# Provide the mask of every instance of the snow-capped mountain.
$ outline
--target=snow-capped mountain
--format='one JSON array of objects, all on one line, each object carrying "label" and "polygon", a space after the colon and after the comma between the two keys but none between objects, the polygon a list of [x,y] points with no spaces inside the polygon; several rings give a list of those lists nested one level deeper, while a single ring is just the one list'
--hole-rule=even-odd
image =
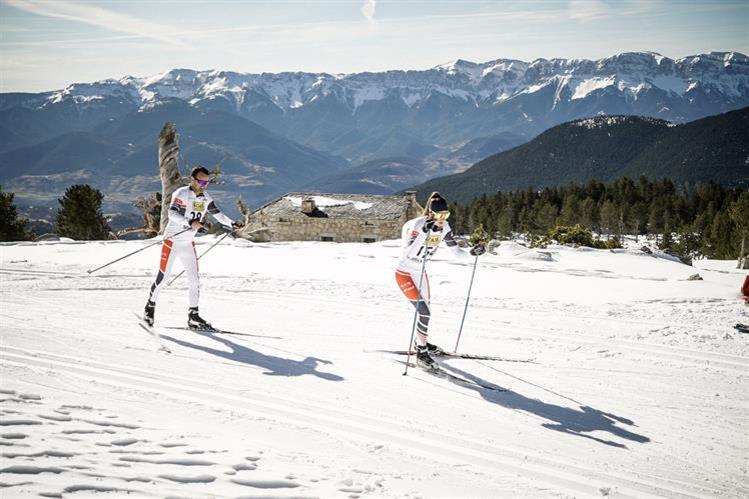
[{"label": "snow-capped mountain", "polygon": [[[70,98],[78,103],[93,103],[112,97],[129,100],[141,106],[147,106],[167,98],[179,98],[198,106],[222,98],[238,112],[251,114],[259,96],[267,98],[268,102],[284,112],[304,107],[329,96],[334,96],[350,107],[352,114],[366,102],[381,101],[394,94],[408,107],[420,106],[435,93],[469,102],[476,106],[500,104],[522,95],[533,95],[548,87],[554,90],[552,108],[563,101],[580,100],[599,90],[609,89],[623,92],[633,103],[650,91],[660,91],[687,99],[694,98],[699,90],[720,95],[728,100],[749,98],[749,57],[735,52],[712,52],[674,60],[655,53],[626,53],[595,61],[574,59],[538,59],[531,62],[503,59],[480,63],[458,60],[426,70],[344,74],[281,73],[246,74],[226,71],[177,69],[149,78],[125,77],[121,79],[71,85],[62,90],[43,94],[24,103],[31,106],[56,104]],[[655,112],[667,116],[671,110],[662,108]],[[689,119],[676,115],[668,119]]]},{"label": "snow-capped mountain", "polygon": [[[410,158],[441,166],[429,169],[432,174],[447,174],[463,170],[479,157],[468,160],[455,153],[473,140],[486,144],[503,143],[510,132],[519,144],[560,123],[602,114],[648,116],[676,122],[685,122],[749,106],[749,57],[736,52],[712,52],[674,60],[652,52],[621,54],[598,60],[559,59],[526,61],[502,59],[481,63],[459,60],[424,70],[396,70],[377,73],[332,74],[303,72],[249,74],[212,70],[175,69],[152,77],[127,77],[90,83],[75,83],[62,90],[36,94],[0,93],[0,154],[47,141],[63,134],[82,131],[98,133],[102,128],[116,134],[118,124],[126,128],[139,120],[132,116],[155,113],[147,128],[141,123],[137,132],[148,133],[141,142],[151,147],[162,123],[156,123],[156,114],[178,123],[187,112],[193,124],[201,120],[195,113],[223,112],[252,121],[275,134],[320,151],[345,158],[353,165],[395,157]],[[231,152],[212,133],[208,126],[195,139],[218,151],[216,159]],[[277,168],[276,163],[248,158],[264,168]]]},{"label": "snow-capped mountain", "polygon": [[[16,106],[34,109],[47,109],[72,104],[84,115],[88,109],[119,108],[117,113],[151,108],[171,99],[180,99],[199,109],[216,109],[236,113],[304,144],[347,157],[355,163],[404,153],[404,149],[418,149],[422,158],[441,148],[458,146],[473,139],[510,131],[529,138],[556,124],[598,114],[636,114],[683,122],[749,105],[749,57],[735,52],[712,52],[674,60],[655,53],[625,53],[598,60],[560,59],[525,61],[502,59],[481,63],[459,60],[430,69],[346,74],[280,73],[246,74],[227,71],[176,69],[148,78],[125,77],[117,80],[73,84],[62,90],[40,94],[5,94],[0,97],[0,110]],[[382,149],[379,145],[395,127],[402,137]]]}]

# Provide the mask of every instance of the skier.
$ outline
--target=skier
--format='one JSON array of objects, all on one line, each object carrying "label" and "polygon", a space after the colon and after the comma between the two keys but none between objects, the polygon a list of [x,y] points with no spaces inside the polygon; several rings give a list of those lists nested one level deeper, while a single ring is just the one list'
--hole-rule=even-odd
[{"label": "skier", "polygon": [[[485,252],[484,243],[479,243],[468,252],[460,248],[449,225],[446,221],[450,214],[447,202],[438,192],[433,192],[428,199],[422,215],[405,223],[402,230],[403,253],[395,272],[396,280],[402,292],[417,309],[416,338],[416,353],[417,363],[428,368],[435,368],[435,363],[430,354],[438,355],[444,352],[441,348],[428,342],[428,326],[430,318],[430,290],[428,277],[425,272],[421,275],[424,259],[433,256],[442,240],[457,258],[471,258],[467,255],[479,256]],[[421,280],[421,289],[417,289]]]},{"label": "skier", "polygon": [[233,221],[219,210],[206,190],[210,182],[210,173],[204,166],[196,166],[190,173],[190,185],[177,189],[172,195],[168,213],[169,221],[165,229],[159,269],[154,282],[151,287],[149,297],[144,310],[144,320],[149,326],[153,326],[156,300],[170,273],[176,255],[180,260],[188,277],[189,294],[188,327],[192,329],[211,330],[212,326],[200,316],[198,311],[199,289],[198,259],[195,249],[194,236],[198,231],[205,230],[204,219],[207,212],[228,230],[233,231],[241,227],[241,223]]}]

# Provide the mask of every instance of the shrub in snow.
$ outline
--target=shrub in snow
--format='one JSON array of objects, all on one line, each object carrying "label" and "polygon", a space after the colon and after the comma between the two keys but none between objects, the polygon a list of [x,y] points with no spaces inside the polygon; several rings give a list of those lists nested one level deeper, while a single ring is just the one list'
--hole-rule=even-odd
[{"label": "shrub in snow", "polygon": [[551,229],[539,240],[534,242],[531,246],[534,247],[544,248],[552,243],[556,243],[564,245],[570,245],[574,247],[587,247],[599,249],[613,249],[622,247],[616,236],[605,241],[594,239],[591,231],[577,224],[574,226],[558,225]]}]

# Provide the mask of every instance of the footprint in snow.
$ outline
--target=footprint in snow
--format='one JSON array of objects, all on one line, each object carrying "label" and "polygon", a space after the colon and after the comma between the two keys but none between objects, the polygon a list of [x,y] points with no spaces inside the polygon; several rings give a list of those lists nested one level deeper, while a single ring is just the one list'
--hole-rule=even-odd
[{"label": "footprint in snow", "polygon": [[40,425],[43,423],[35,420],[19,419],[14,419],[12,420],[0,420],[0,426],[13,426],[34,425]]},{"label": "footprint in snow", "polygon": [[120,438],[122,439],[117,439],[110,442],[111,445],[118,446],[127,446],[131,445],[140,441],[139,439],[135,438]]},{"label": "footprint in snow", "polygon": [[256,470],[258,466],[254,463],[240,463],[232,466],[233,470],[237,472],[240,471],[249,471]]},{"label": "footprint in snow", "polygon": [[181,447],[188,446],[188,444],[186,443],[181,443],[173,442],[175,443],[170,442],[167,442],[159,444],[161,447],[168,448]]},{"label": "footprint in snow", "polygon": [[34,458],[39,457],[67,458],[75,457],[75,454],[71,453],[52,450],[41,451],[27,454],[21,453],[3,453],[1,457],[12,459],[18,457]]},{"label": "footprint in snow", "polygon": [[11,474],[31,474],[35,475],[43,473],[50,473],[59,474],[64,472],[65,470],[61,468],[55,467],[42,467],[26,465],[15,465],[0,469],[0,474],[6,473]]},{"label": "footprint in snow", "polygon": [[187,484],[192,483],[210,483],[216,480],[216,477],[211,475],[183,476],[174,475],[168,474],[163,475],[159,475],[159,479],[160,478],[179,483]]},{"label": "footprint in snow", "polygon": [[296,488],[300,486],[298,483],[287,480],[251,480],[234,478],[230,481],[236,484],[254,488],[267,489]]},{"label": "footprint in snow", "polygon": [[28,437],[29,436],[23,433],[3,433],[5,434],[0,434],[0,436],[4,439],[10,439],[14,440],[19,439],[24,439]]},{"label": "footprint in snow", "polygon": [[20,399],[27,400],[37,401],[42,399],[43,398],[39,395],[33,394],[19,394],[18,396]]},{"label": "footprint in snow", "polygon": [[72,417],[68,415],[43,414],[38,414],[38,417],[48,420],[59,422],[65,422],[72,421]]}]

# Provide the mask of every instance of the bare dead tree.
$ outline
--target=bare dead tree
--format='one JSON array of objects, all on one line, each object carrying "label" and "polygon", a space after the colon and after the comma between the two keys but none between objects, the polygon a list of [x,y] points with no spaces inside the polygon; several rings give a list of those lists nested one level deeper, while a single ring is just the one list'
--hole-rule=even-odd
[{"label": "bare dead tree", "polygon": [[237,231],[235,236],[254,242],[265,242],[270,241],[271,237],[270,230],[268,227],[262,227],[252,226],[250,222],[252,212],[248,204],[239,196],[236,201],[239,212],[243,219],[243,228]]},{"label": "bare dead tree", "polygon": [[160,197],[159,193],[154,193],[149,196],[139,196],[133,206],[141,211],[143,215],[143,225],[138,227],[131,227],[118,230],[116,233],[117,238],[130,234],[142,233],[151,236],[159,234],[159,228]]},{"label": "bare dead tree", "polygon": [[185,177],[180,173],[178,161],[179,154],[178,135],[175,124],[167,122],[163,127],[159,135],[159,169],[162,186],[162,196],[160,225],[159,232],[162,234],[168,221],[168,214],[169,206],[173,192],[179,188],[187,184]]},{"label": "bare dead tree", "polygon": [[243,217],[243,221],[244,225],[248,225],[251,214],[250,206],[239,196],[236,201],[237,205],[239,211],[241,216]]},{"label": "bare dead tree", "polygon": [[211,173],[211,184],[218,185],[223,185],[224,181],[220,178],[224,175],[221,169],[221,166],[226,160],[229,156],[228,153],[225,153],[224,157],[216,163],[210,171]]}]

